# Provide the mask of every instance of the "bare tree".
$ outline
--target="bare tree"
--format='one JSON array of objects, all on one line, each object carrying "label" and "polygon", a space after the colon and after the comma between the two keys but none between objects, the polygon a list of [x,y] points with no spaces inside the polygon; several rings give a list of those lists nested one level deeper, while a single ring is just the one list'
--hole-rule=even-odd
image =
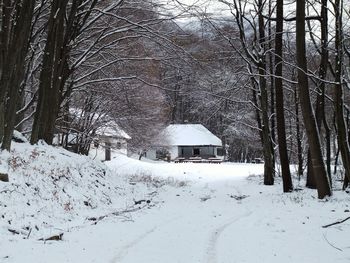
[{"label": "bare tree", "polygon": [[[56,119],[58,114],[63,93],[66,83],[71,73],[69,66],[70,44],[79,34],[82,28],[87,21],[92,9],[97,4],[96,0],[87,1],[77,0],[65,0],[61,1],[53,1],[51,7],[50,16],[48,20],[48,28],[46,44],[43,57],[43,64],[40,75],[39,90],[39,96],[36,109],[31,137],[31,143],[35,143],[40,139],[44,139],[47,143],[51,144],[53,139]],[[66,21],[66,15],[68,18]]]},{"label": "bare tree", "polygon": [[16,108],[19,97],[20,88],[23,81],[25,68],[25,61],[28,50],[30,38],[31,26],[35,3],[35,0],[23,1],[12,1],[8,0],[1,3],[2,9],[2,16],[1,23],[2,29],[0,35],[0,44],[1,48],[0,61],[1,86],[0,87],[0,127],[1,149],[9,150],[11,145],[12,136],[16,118]]},{"label": "bare tree", "polygon": [[282,75],[283,67],[282,63],[283,49],[283,9],[283,0],[277,0],[276,9],[276,25],[275,48],[275,68],[276,66],[275,75],[276,103],[277,125],[278,142],[279,152],[281,163],[282,174],[283,184],[283,192],[289,192],[293,190],[293,188],[289,165],[289,161],[287,149],[286,134],[284,111],[284,105],[283,86]]},{"label": "bare tree", "polygon": [[324,164],[320,141],[319,134],[314,113],[311,105],[307,72],[307,68],[305,36],[305,0],[299,0],[296,5],[296,49],[297,55],[298,77],[300,101],[308,142],[310,147],[310,151],[312,166],[316,181],[318,193],[318,197],[321,199],[332,194],[326,169]]},{"label": "bare tree", "polygon": [[335,111],[337,127],[337,138],[338,146],[340,150],[342,161],[345,171],[345,175],[348,179],[343,181],[345,181],[344,188],[348,187],[348,183],[350,180],[350,153],[349,148],[348,133],[346,124],[344,118],[343,85],[343,71],[342,67],[343,63],[343,31],[342,18],[343,20],[342,11],[343,13],[342,1],[338,0],[335,0],[333,4],[334,8],[335,20],[335,81],[336,83],[334,89],[335,89],[334,94]]},{"label": "bare tree", "polygon": [[[31,25],[35,4],[35,0],[15,1],[5,0],[1,2],[2,11],[1,9],[0,53],[0,134],[1,150],[10,150],[12,137],[16,119],[16,108],[19,98],[21,85],[24,80],[25,61],[29,46],[30,39]],[[8,174],[0,174],[0,180],[4,181],[8,181]]]}]

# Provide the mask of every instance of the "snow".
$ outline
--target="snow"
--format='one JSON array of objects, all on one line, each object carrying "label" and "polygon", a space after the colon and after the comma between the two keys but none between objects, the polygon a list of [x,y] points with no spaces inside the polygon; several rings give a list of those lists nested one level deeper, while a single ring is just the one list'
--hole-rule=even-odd
[{"label": "snow", "polygon": [[9,229],[23,232],[31,238],[36,239],[67,230],[83,223],[86,218],[110,212],[113,204],[113,209],[124,208],[134,201],[128,195],[130,190],[125,180],[129,179],[115,176],[102,162],[93,162],[90,157],[77,155],[65,150],[55,148],[42,143],[32,146],[27,143],[13,143],[13,150],[1,157],[0,169],[9,172],[10,183],[0,183],[0,195],[1,219],[0,230],[5,233]]},{"label": "snow", "polygon": [[[303,182],[296,186],[302,190],[283,195],[280,177],[276,177],[276,186],[262,186],[263,164],[238,164],[228,163],[216,164],[172,163],[135,160],[121,155],[109,162],[100,163],[83,156],[78,156],[63,150],[44,145],[33,145],[15,143],[10,158],[10,183],[0,183],[0,204],[1,208],[0,227],[0,262],[34,262],[38,263],[75,262],[172,263],[179,262],[222,263],[247,262],[251,263],[298,262],[350,262],[350,247],[348,239],[350,221],[326,228],[321,226],[349,217],[349,194],[336,188],[333,196],[327,200],[318,200],[316,191],[302,188]],[[47,237],[63,232],[63,241],[38,241],[43,237]],[[21,231],[19,235],[8,232],[9,228]],[[88,220],[88,218],[106,216],[98,220]],[[84,205],[84,201],[91,201],[91,206]],[[27,225],[32,228],[32,233],[26,230]],[[123,213],[126,208],[131,211]],[[141,204],[135,205],[139,200]]]},{"label": "snow", "polygon": [[16,140],[18,142],[28,142],[28,139],[22,134],[16,130],[14,130],[13,135],[14,140]]},{"label": "snow", "polygon": [[115,137],[123,139],[130,140],[131,138],[118,124],[116,121],[112,120],[112,116],[111,118],[108,114],[93,112],[83,112],[82,109],[78,108],[70,108],[69,110],[70,114],[74,116],[78,120],[83,117],[84,114],[86,114],[95,122],[94,125],[97,129],[96,130],[96,134],[101,136],[114,137]]},{"label": "snow", "polygon": [[128,140],[132,139],[131,138],[124,130],[120,128],[118,124],[114,121],[109,121],[101,127],[96,130],[96,134],[98,135],[112,137],[122,138]]},{"label": "snow", "polygon": [[162,132],[160,137],[164,137],[166,139],[167,145],[174,146],[176,145],[181,146],[201,146],[205,145],[222,146],[222,141],[201,124],[173,124],[166,127],[164,131]]}]

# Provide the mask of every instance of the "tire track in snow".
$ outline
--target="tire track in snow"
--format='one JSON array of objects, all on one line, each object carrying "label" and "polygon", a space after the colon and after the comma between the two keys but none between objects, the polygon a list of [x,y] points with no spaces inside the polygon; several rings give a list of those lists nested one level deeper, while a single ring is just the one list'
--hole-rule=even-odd
[{"label": "tire track in snow", "polygon": [[145,232],[126,245],[120,248],[120,252],[109,262],[113,263],[116,263],[121,262],[121,261],[128,253],[130,249],[140,243],[147,237],[158,229],[176,220],[181,217],[176,217],[172,219],[167,221],[160,225],[156,226]]},{"label": "tire track in snow", "polygon": [[131,242],[121,248],[119,253],[111,260],[111,263],[116,263],[121,261],[128,253],[130,249],[139,243],[145,238],[152,233],[159,227],[155,226],[141,235],[139,236]]},{"label": "tire track in snow", "polygon": [[214,232],[213,231],[209,240],[209,245],[207,249],[207,263],[217,263],[217,244],[219,239],[221,235],[229,226],[243,218],[247,217],[253,213],[251,211],[247,211],[246,213],[238,217],[236,217],[232,219],[228,222],[215,229]]}]

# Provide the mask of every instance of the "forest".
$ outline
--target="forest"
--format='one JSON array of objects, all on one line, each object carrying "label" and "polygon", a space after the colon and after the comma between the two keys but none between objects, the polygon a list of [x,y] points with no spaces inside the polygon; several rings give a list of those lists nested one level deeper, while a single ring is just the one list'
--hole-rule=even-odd
[{"label": "forest", "polygon": [[[130,148],[134,153],[147,149],[153,136],[170,123],[201,123],[223,140],[227,160],[234,162],[248,162],[257,157],[264,159],[264,185],[272,185],[276,176],[282,176],[284,193],[293,191],[293,185],[290,164],[298,164],[297,178],[305,176],[307,187],[317,189],[319,199],[332,195],[332,180],[343,180],[343,191],[348,187],[350,176],[349,124],[350,116],[349,99],[349,71],[350,55],[348,2],[337,0],[284,0],[227,0],[208,1],[207,5],[197,2],[135,0],[0,0],[0,135],[1,151],[9,151],[15,129],[29,138],[32,145],[41,142],[67,147],[72,133],[77,143],[74,152],[87,155],[97,129],[112,119],[132,136]],[[0,180],[10,181],[8,174],[1,173]],[[204,7],[218,7],[213,12]]]}]

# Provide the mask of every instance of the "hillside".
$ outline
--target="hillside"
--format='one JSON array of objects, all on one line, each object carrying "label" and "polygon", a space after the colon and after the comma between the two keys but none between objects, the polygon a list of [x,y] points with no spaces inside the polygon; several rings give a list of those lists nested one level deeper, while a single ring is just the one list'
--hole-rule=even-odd
[{"label": "hillside", "polygon": [[33,146],[28,143],[14,143],[11,152],[0,156],[1,171],[9,171],[10,183],[0,183],[0,203],[1,211],[0,226],[1,236],[35,239],[46,238],[66,232],[73,228],[91,224],[91,219],[119,211],[135,208],[135,200],[151,199],[152,195],[148,195],[151,191],[152,186],[130,183],[130,178],[113,172],[101,162],[93,161],[90,157],[77,155],[68,151],[43,144]]}]

